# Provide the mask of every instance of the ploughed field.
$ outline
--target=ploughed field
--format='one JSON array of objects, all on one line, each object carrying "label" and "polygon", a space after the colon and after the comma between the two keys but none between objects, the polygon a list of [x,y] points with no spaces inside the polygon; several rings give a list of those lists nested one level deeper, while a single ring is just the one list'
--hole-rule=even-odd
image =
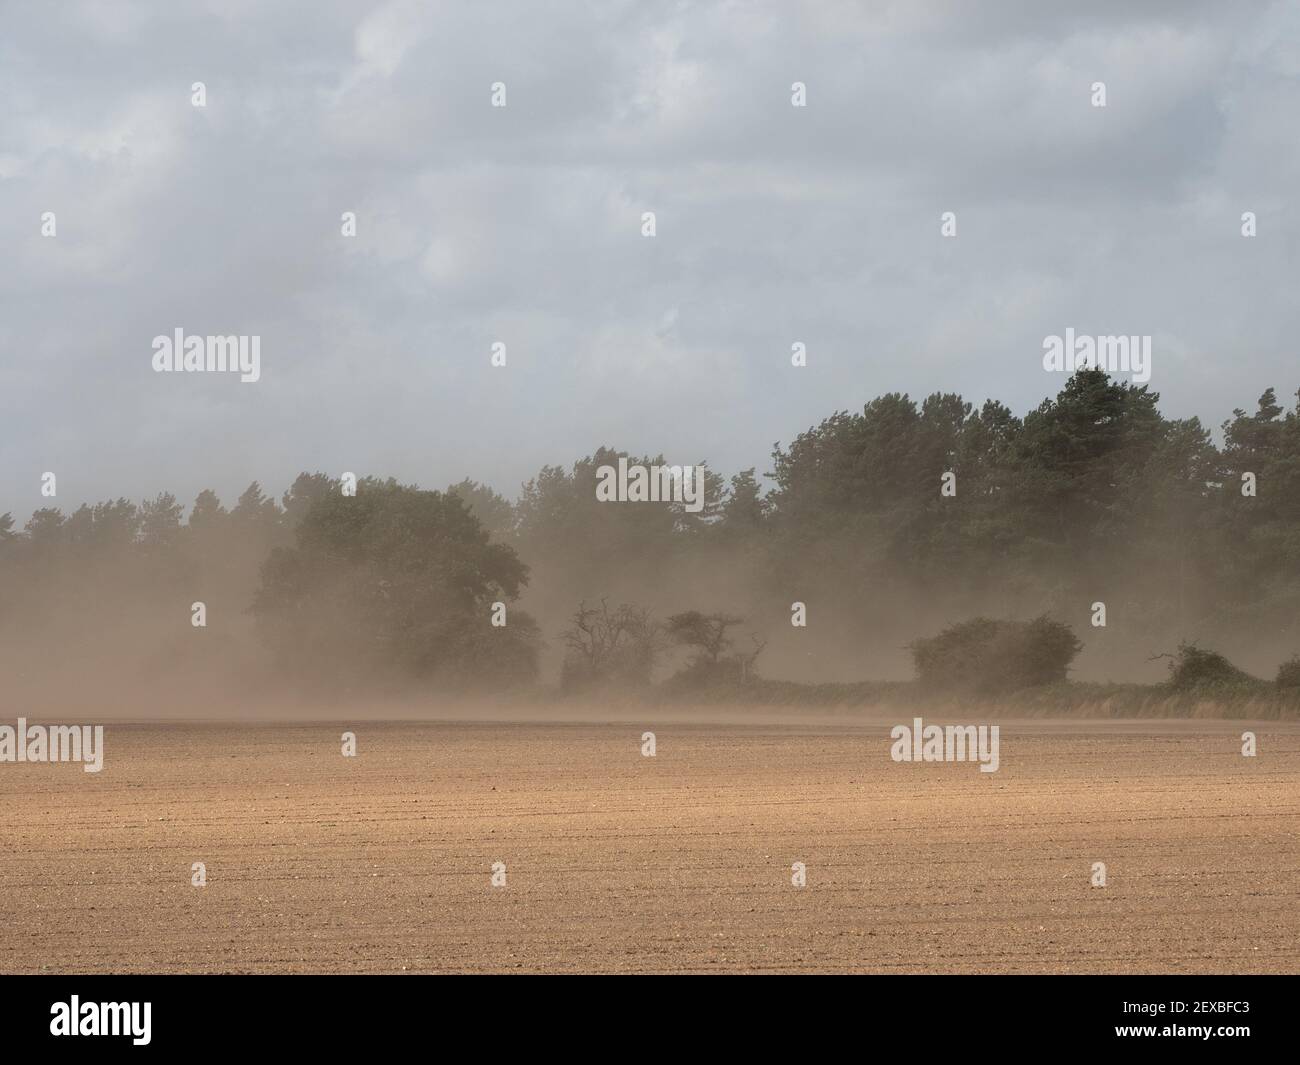
[{"label": "ploughed field", "polygon": [[[0,764],[0,972],[402,972],[447,971],[1300,972],[1300,728],[1280,723],[1003,721],[998,771],[984,774],[976,762],[915,764],[891,761],[889,725],[517,724],[108,725],[101,773],[85,773],[79,764]],[[1241,732],[1257,732],[1258,756],[1241,756]],[[342,757],[340,735],[356,732],[357,757]],[[641,754],[645,730],[655,732],[656,756]],[[1106,864],[1106,887],[1092,887],[1095,862]],[[806,887],[792,885],[794,862],[806,865]],[[206,866],[206,887],[192,886],[196,862]],[[493,886],[494,863],[504,863],[504,886]]]}]

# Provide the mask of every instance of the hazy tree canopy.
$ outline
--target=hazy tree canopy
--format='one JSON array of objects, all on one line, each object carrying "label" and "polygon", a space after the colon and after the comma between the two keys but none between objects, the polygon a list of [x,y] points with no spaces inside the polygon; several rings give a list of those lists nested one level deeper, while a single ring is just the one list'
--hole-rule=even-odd
[{"label": "hazy tree canopy", "polygon": [[918,677],[922,683],[938,688],[981,694],[994,694],[1065,681],[1070,663],[1083,647],[1070,627],[1045,617],[1023,622],[979,617],[953,625],[933,637],[916,640],[911,645]]},{"label": "hazy tree canopy", "polygon": [[204,489],[198,494],[192,508],[187,525],[193,530],[220,530],[228,517],[228,513],[214,492],[209,489]]},{"label": "hazy tree canopy", "polygon": [[265,566],[253,607],[283,661],[319,675],[389,670],[461,684],[477,679],[493,684],[530,675],[535,669],[537,628],[523,611],[509,611],[504,625],[492,626],[493,603],[514,600],[526,582],[528,570],[510,546],[493,542],[458,496],[366,479],[359,484],[356,496],[329,494],[315,498],[297,526],[295,547],[275,549]]},{"label": "hazy tree canopy", "polygon": [[164,492],[152,500],[145,501],[141,506],[139,512],[139,537],[141,545],[153,549],[165,549],[176,545],[181,534],[181,519],[183,507],[171,492]]},{"label": "hazy tree canopy", "polygon": [[[1177,653],[1171,656],[1169,682],[1171,687],[1182,690],[1199,690],[1262,687],[1263,682],[1239,669],[1217,652],[1189,643],[1184,643],[1179,646]],[[1281,677],[1286,676],[1285,667],[1278,672]]]},{"label": "hazy tree canopy", "polygon": [[[349,580],[348,605],[303,625],[374,611],[352,637],[374,659],[397,656],[416,673],[437,667],[428,646],[457,647],[448,616],[486,620],[490,602],[511,602],[505,640],[480,640],[471,627],[465,648],[508,648],[529,622],[513,605],[529,565],[528,606],[557,638],[577,601],[638,602],[662,616],[689,608],[733,611],[769,642],[764,671],[813,680],[838,663],[838,679],[907,673],[906,641],[969,617],[1028,618],[1046,612],[1075,626],[1087,645],[1079,666],[1094,676],[1156,676],[1149,656],[1184,641],[1203,641],[1262,677],[1300,648],[1300,408],[1286,409],[1272,388],[1223,423],[1220,446],[1198,419],[1170,420],[1159,414],[1157,393],[1083,370],[1021,419],[992,398],[977,407],[953,394],[879,396],[855,412],[837,411],[773,451],[767,482],[751,468],[726,479],[707,470],[704,507],[696,514],[674,503],[599,500],[595,489],[601,465],[667,466],[664,458],[601,447],[569,466],[546,465],[524,486],[516,504],[470,478],[441,493],[420,493],[390,480],[361,479],[356,498],[342,495],[341,473],[302,472],[276,501],[253,481],[228,511],[212,490],[199,492],[186,523],[174,496],[43,506],[23,524],[0,518],[0,602],[15,634],[22,623],[50,649],[94,631],[105,654],[112,654],[112,616],[133,612],[161,632],[118,650],[124,660],[165,639],[171,656],[217,653],[217,639],[184,643],[173,627],[195,600],[206,603],[212,634],[232,632],[258,591],[260,608],[284,617]],[[788,618],[793,601],[808,604],[809,628],[792,630]],[[89,580],[94,566],[91,603],[75,597],[73,584]],[[1106,607],[1104,628],[1091,621],[1097,603]],[[276,547],[292,550],[259,573]],[[423,626],[440,637],[403,639]]]},{"label": "hazy tree canopy", "polygon": [[727,631],[743,622],[743,617],[721,613],[705,614],[696,609],[672,615],[667,619],[666,630],[669,638],[679,645],[691,649],[701,660],[715,666],[721,655],[731,648],[733,642]]},{"label": "hazy tree canopy", "polygon": [[727,495],[721,506],[722,527],[731,532],[748,532],[761,527],[770,510],[770,503],[763,497],[761,487],[755,475],[755,468],[751,467],[732,477]]},{"label": "hazy tree canopy", "polygon": [[296,526],[309,510],[312,504],[321,498],[341,491],[341,479],[319,472],[309,474],[304,472],[299,474],[291,486],[283,495],[281,502],[284,517],[290,527]]},{"label": "hazy tree canopy", "polygon": [[254,480],[240,496],[230,515],[233,525],[248,532],[265,535],[279,523],[282,513],[275,500],[266,496],[258,482]]},{"label": "hazy tree canopy", "polygon": [[456,495],[465,502],[471,513],[475,516],[493,539],[507,540],[516,532],[517,518],[515,505],[486,485],[467,478],[447,488],[447,493]]}]

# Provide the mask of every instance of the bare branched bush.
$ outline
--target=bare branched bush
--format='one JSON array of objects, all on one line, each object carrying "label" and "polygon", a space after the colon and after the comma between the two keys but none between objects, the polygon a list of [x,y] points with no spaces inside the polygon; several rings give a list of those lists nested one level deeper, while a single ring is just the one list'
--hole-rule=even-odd
[{"label": "bare branched bush", "polygon": [[645,608],[624,604],[612,610],[603,598],[598,609],[580,602],[561,638],[567,649],[561,672],[561,688],[569,692],[611,684],[641,688],[650,684],[655,666],[666,645],[662,628]]}]

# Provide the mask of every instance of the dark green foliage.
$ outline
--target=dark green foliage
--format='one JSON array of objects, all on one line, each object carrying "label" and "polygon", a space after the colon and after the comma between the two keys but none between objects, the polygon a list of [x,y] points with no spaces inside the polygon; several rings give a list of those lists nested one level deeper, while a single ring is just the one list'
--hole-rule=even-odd
[{"label": "dark green foliage", "polygon": [[1261,687],[1261,682],[1233,665],[1222,654],[1201,648],[1191,643],[1182,643],[1170,664],[1169,684],[1174,690],[1187,691]]},{"label": "dark green foliage", "polygon": [[1300,689],[1300,656],[1295,656],[1280,665],[1276,679],[1276,684],[1279,688],[1292,689]]},{"label": "dark green foliage", "polygon": [[1070,664],[1082,646],[1069,626],[1043,616],[1027,622],[978,617],[949,627],[934,637],[916,640],[910,646],[919,679],[927,686],[981,694],[1007,692],[1064,681]]},{"label": "dark green foliage", "polygon": [[[327,496],[341,493],[341,480],[319,472],[312,474],[304,472],[299,474],[289,489],[283,494],[281,502],[284,522],[291,529],[295,527],[309,511],[316,501]],[[196,501],[195,511],[197,517],[200,501]]]},{"label": "dark green foliage", "polygon": [[303,675],[323,679],[385,673],[395,679],[418,677],[455,687],[476,685],[499,686],[531,678],[535,674],[538,634],[534,621],[524,612],[510,609],[505,627],[491,625],[493,603],[516,599],[527,578],[527,569],[510,547],[492,541],[458,496],[368,479],[360,482],[354,498],[333,492],[316,496],[298,523],[295,547],[274,550],[265,565],[253,607],[281,662]]}]

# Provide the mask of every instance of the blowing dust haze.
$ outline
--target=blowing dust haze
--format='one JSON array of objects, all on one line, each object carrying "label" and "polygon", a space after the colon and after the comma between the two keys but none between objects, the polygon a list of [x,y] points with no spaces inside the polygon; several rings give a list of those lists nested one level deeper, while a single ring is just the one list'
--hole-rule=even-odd
[{"label": "blowing dust haze", "polygon": [[[1000,1048],[1160,1039],[1267,1044],[1289,1023],[1300,940],[1300,305],[1294,297],[1300,178],[1300,8],[1290,3],[835,3],[202,2],[0,4],[0,877],[0,969],[12,1046],[323,1049],[372,1056],[464,985],[426,983],[434,974],[870,974],[879,1019],[973,1016]],[[926,1026],[926,1048],[955,1049],[970,1026]],[[534,999],[506,989],[504,1016],[529,1029]],[[473,1011],[440,1009],[442,1035]],[[679,1015],[650,991],[650,1017]],[[1039,975],[1107,976],[1049,985]]]}]

